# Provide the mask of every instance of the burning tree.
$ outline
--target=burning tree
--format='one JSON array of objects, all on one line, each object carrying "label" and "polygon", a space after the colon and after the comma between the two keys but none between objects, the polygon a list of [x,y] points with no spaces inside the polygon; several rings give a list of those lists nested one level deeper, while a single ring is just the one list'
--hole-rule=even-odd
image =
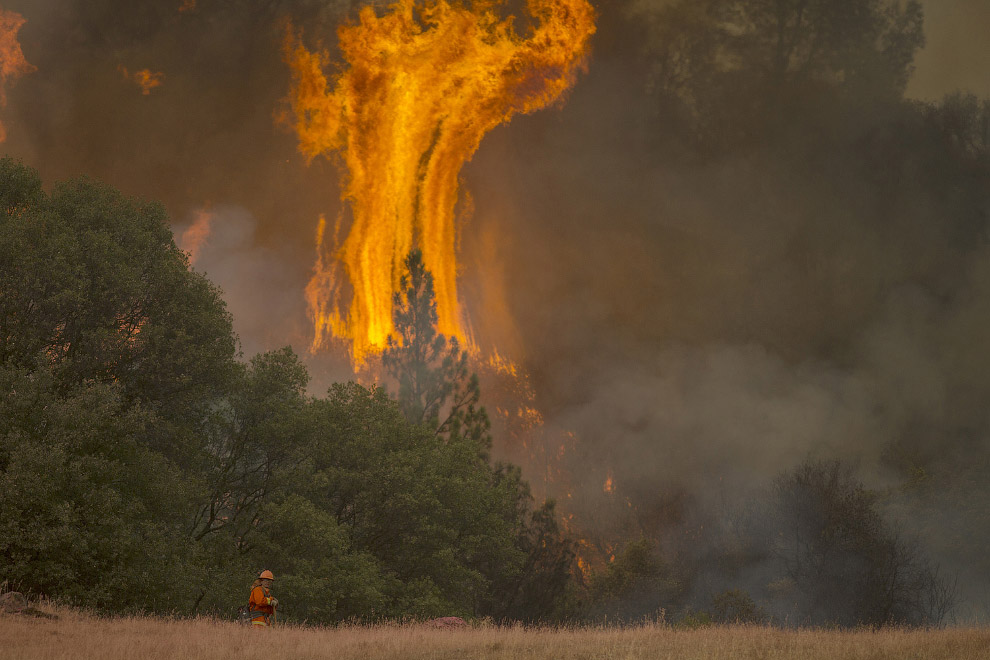
[{"label": "burning tree", "polygon": [[398,400],[406,419],[415,424],[426,424],[442,435],[466,435],[475,440],[485,451],[490,445],[490,422],[484,407],[480,406],[480,388],[477,374],[469,374],[467,353],[461,349],[456,337],[447,337],[437,331],[438,320],[432,275],[425,268],[421,253],[417,250],[410,253],[404,262],[408,272],[401,277],[401,291],[394,294],[394,324],[399,338],[388,337],[388,350],[381,356],[384,368],[398,383]]},{"label": "burning tree", "polygon": [[404,416],[411,424],[422,425],[431,430],[447,444],[474,447],[489,476],[489,490],[498,494],[495,500],[501,509],[502,523],[512,530],[515,555],[484,552],[479,554],[478,568],[493,586],[476,605],[477,612],[498,618],[545,620],[561,615],[565,605],[563,597],[571,578],[574,556],[571,542],[565,538],[558,523],[554,501],[548,500],[538,507],[533,507],[533,496],[518,467],[502,463],[488,464],[488,451],[491,445],[490,420],[484,407],[480,405],[481,391],[477,375],[469,372],[468,356],[455,337],[448,337],[439,332],[433,276],[426,268],[421,253],[415,249],[404,260],[406,270],[401,279],[401,290],[393,295],[395,338],[390,337],[382,361],[384,369],[398,384],[398,402]]}]

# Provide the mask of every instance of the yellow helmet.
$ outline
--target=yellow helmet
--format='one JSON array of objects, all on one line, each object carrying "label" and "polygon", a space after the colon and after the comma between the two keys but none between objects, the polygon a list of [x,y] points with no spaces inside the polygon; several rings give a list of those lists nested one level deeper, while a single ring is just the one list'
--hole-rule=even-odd
[{"label": "yellow helmet", "polygon": [[263,570],[259,576],[260,579],[265,579],[274,580],[274,576],[272,572],[269,570]]}]

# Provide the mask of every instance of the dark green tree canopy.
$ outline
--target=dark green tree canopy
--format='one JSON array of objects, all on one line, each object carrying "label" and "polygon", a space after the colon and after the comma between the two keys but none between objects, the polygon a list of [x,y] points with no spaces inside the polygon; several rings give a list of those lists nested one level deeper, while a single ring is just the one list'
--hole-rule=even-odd
[{"label": "dark green tree canopy", "polygon": [[353,383],[334,385],[324,399],[309,396],[306,367],[289,348],[263,353],[242,364],[235,359],[236,338],[218,290],[190,266],[173,242],[162,207],[130,200],[108,186],[85,180],[58,185],[47,195],[34,171],[2,159],[0,176],[0,400],[0,578],[17,588],[111,611],[228,612],[242,602],[260,566],[276,570],[289,617],[326,622],[357,618],[493,615],[537,618],[552,610],[568,579],[570,556],[547,506],[531,515],[531,497],[518,472],[487,462],[488,425],[476,379],[467,377],[467,354],[436,332],[432,282],[417,255],[410,256],[407,295],[396,305],[403,346],[393,345],[388,358],[400,385],[401,404],[381,389],[367,389]]},{"label": "dark green tree canopy", "polygon": [[0,274],[0,362],[22,366],[33,365],[38,355],[45,355],[61,387],[69,388],[83,381],[120,382],[125,398],[144,402],[165,417],[198,415],[204,401],[225,387],[232,372],[236,343],[228,314],[218,289],[202,276],[189,270],[187,259],[174,244],[163,207],[126,198],[110,187],[86,179],[57,185],[50,195],[42,190],[36,173],[8,159],[0,160],[0,197],[6,209],[0,217],[0,261],[6,265]]}]

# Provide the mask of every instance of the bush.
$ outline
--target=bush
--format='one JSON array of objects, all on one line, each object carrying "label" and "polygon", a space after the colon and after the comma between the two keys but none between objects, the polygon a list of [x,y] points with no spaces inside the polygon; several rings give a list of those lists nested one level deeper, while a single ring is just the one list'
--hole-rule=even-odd
[{"label": "bush", "polygon": [[953,590],[916,545],[888,526],[876,510],[876,496],[855,479],[849,467],[837,461],[805,463],[779,477],[772,487],[763,520],[763,537],[779,578],[793,587],[779,593],[776,600],[780,613],[799,624],[852,626],[915,625],[939,625],[952,607]]},{"label": "bush", "polygon": [[766,612],[756,604],[749,594],[741,590],[733,589],[716,594],[712,599],[711,609],[711,617],[714,622],[724,624],[748,624],[765,623],[768,618]]}]

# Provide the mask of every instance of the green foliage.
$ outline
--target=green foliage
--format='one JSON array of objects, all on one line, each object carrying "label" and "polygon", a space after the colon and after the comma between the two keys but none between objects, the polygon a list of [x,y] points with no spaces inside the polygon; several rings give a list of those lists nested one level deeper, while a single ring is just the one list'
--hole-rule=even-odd
[{"label": "green foliage", "polygon": [[0,274],[0,424],[1,578],[26,591],[40,592],[107,611],[231,611],[246,598],[249,584],[261,567],[275,570],[285,619],[328,623],[340,620],[492,614],[536,618],[548,612],[566,584],[571,557],[548,504],[534,512],[518,470],[488,463],[488,424],[476,379],[467,373],[467,355],[436,332],[432,283],[416,254],[410,257],[407,295],[396,309],[404,344],[392,347],[386,362],[400,381],[400,402],[353,383],[334,385],[323,400],[307,396],[308,373],[290,348],[259,354],[246,365],[235,361],[236,340],[218,290],[194,272],[173,243],[161,207],[130,200],[107,187],[87,180],[58,185],[46,196],[35,172],[2,160],[0,257],[8,266]]},{"label": "green foliage", "polygon": [[496,464],[492,488],[502,509],[503,524],[515,535],[513,552],[491,552],[496,548],[486,548],[487,552],[479,558],[482,569],[492,582],[490,593],[477,607],[477,611],[498,620],[514,620],[552,622],[573,617],[575,607],[571,594],[573,584],[572,573],[575,557],[571,541],[563,535],[556,518],[555,504],[551,499],[534,509],[528,485],[523,481],[518,467],[504,464]]},{"label": "green foliage", "polygon": [[278,575],[277,591],[283,604],[282,615],[286,620],[307,620],[317,622],[330,622],[361,618],[372,619],[389,609],[388,579],[379,562],[372,554],[353,549],[348,528],[340,524],[330,512],[320,508],[312,501],[299,495],[288,495],[266,506],[261,515],[264,525],[256,555],[269,558],[265,565]]},{"label": "green foliage", "polygon": [[174,586],[176,574],[196,574],[190,563],[200,552],[184,532],[198,494],[199,466],[205,449],[195,441],[203,415],[236,370],[230,320],[214,286],[188,270],[186,259],[173,243],[161,207],[129,200],[108,187],[88,181],[61,184],[46,196],[36,173],[7,159],[0,161],[0,194],[4,207],[0,222],[0,358],[5,390],[0,471],[8,515],[4,516],[3,577],[29,591],[38,591],[105,609],[188,609],[194,598],[190,585]]},{"label": "green foliage", "polygon": [[64,395],[56,392],[54,378],[42,367],[31,370],[0,366],[0,390],[7,393],[0,401],[0,487],[0,561],[3,578],[22,590],[52,594],[77,604],[119,610],[148,608],[166,611],[179,606],[190,594],[174,584],[172,573],[192,550],[172,512],[171,502],[181,502],[185,495],[181,477],[167,461],[142,443],[142,437],[154,417],[141,409],[125,405],[119,386],[112,384],[80,385]]},{"label": "green foliage", "polygon": [[517,467],[488,464],[490,420],[480,403],[481,393],[477,374],[469,373],[467,353],[460,349],[456,340],[438,334],[432,275],[425,268],[420,251],[412,251],[406,258],[407,273],[402,278],[403,291],[394,297],[394,321],[399,337],[391,340],[382,360],[387,373],[399,383],[398,402],[405,419],[433,431],[448,451],[457,447],[466,466],[474,454],[475,472],[468,481],[461,471],[448,483],[463,483],[466,488],[458,488],[457,498],[487,512],[479,519],[485,534],[472,533],[472,550],[464,555],[473,572],[474,588],[466,582],[461,588],[464,593],[472,593],[472,613],[500,619],[552,620],[565,616],[565,599],[569,586],[574,557],[570,542],[563,537],[554,517],[554,503],[548,502],[534,510],[530,492]]},{"label": "green foliage", "polygon": [[758,606],[749,594],[739,589],[733,589],[724,591],[713,596],[711,606],[711,618],[715,623],[726,624],[759,624],[767,622],[768,616],[764,610]]},{"label": "green foliage", "polygon": [[9,158],[2,158],[0,162],[0,182],[4,182],[0,188],[0,209],[7,215],[17,215],[37,205],[44,197],[41,181],[38,173],[20,164]]},{"label": "green foliage", "polygon": [[702,610],[696,611],[692,610],[687,610],[676,623],[676,627],[692,630],[712,626],[715,622],[709,612]]},{"label": "green foliage", "polygon": [[627,544],[605,568],[602,572],[593,573],[589,585],[589,601],[585,611],[588,618],[618,621],[631,621],[647,617],[653,619],[661,617],[661,612],[671,608],[678,598],[681,587],[673,568],[664,561],[658,549],[648,540],[644,538]]},{"label": "green foliage", "polygon": [[[268,541],[259,541],[259,551],[273,556],[269,564],[323,580],[336,591],[323,606],[322,617],[434,616],[446,613],[471,614],[474,601],[488,584],[472,563],[481,552],[511,552],[511,539],[498,515],[498,505],[489,486],[490,472],[471,441],[460,439],[444,440],[422,426],[408,424],[395,402],[381,389],[369,390],[353,383],[332,386],[327,398],[310,403],[316,430],[311,443],[300,447],[281,479],[281,492],[292,493],[262,513],[257,532]],[[316,568],[342,556],[352,565],[350,580],[337,579]],[[293,535],[319,539],[300,547],[281,545],[290,529]],[[313,548],[328,544],[329,557]],[[300,516],[299,510],[310,511],[312,515]],[[303,551],[304,561],[295,551]]]},{"label": "green foliage", "polygon": [[[198,421],[213,398],[225,391],[236,370],[233,360],[236,342],[219,291],[202,276],[189,271],[186,258],[174,245],[162,206],[130,200],[108,186],[85,180],[56,185],[50,197],[41,191],[37,174],[6,159],[0,162],[0,198],[12,204],[0,219],[0,305],[0,363],[31,367],[40,353],[45,355],[59,391],[66,392],[82,382],[119,383],[124,400],[143,403],[162,419],[161,431],[169,424],[187,425]],[[178,461],[192,460],[180,438],[162,435],[155,439],[159,449]]]},{"label": "green foliage", "polygon": [[655,555],[650,543],[644,538],[626,545],[625,549],[610,563],[606,567],[604,573],[594,575],[591,584],[591,591],[597,597],[620,597],[636,586],[642,580],[658,584],[665,572],[663,564]]},{"label": "green foliage", "polygon": [[246,369],[238,369],[239,375],[229,395],[217,402],[203,426],[207,441],[203,451],[207,461],[205,475],[210,493],[192,522],[191,533],[197,541],[224,530],[224,544],[235,544],[244,551],[250,547],[250,536],[257,527],[260,509],[271,493],[281,487],[278,481],[279,468],[310,441],[313,430],[307,409],[308,401],[304,391],[309,379],[305,369],[291,349],[287,348],[255,356]]}]

